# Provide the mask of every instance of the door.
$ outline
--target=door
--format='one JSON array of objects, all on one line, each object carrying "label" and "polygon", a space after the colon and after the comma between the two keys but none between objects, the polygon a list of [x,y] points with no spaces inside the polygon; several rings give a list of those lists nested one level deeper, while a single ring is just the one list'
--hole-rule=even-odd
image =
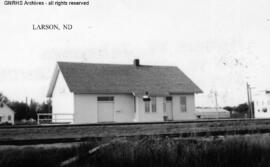
[{"label": "door", "polygon": [[165,104],[165,115],[166,115],[168,120],[173,120],[172,105],[172,97],[166,97]]},{"label": "door", "polygon": [[114,120],[114,112],[113,114],[114,108],[114,103],[113,101],[109,101],[103,102],[105,101],[99,101],[98,104],[98,122],[113,122]]}]

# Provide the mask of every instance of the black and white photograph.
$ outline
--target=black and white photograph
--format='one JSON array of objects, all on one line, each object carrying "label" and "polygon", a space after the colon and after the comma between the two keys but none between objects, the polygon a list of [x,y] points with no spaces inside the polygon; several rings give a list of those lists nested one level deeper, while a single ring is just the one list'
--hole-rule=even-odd
[{"label": "black and white photograph", "polygon": [[189,167],[270,167],[270,1],[264,0],[128,0],[0,0],[0,167]]}]

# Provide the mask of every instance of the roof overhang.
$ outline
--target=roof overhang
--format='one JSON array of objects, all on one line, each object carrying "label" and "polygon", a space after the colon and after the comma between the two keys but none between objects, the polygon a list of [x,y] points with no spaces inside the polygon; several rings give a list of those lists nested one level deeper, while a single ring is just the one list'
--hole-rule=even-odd
[{"label": "roof overhang", "polygon": [[[167,82],[162,82],[156,87],[154,82],[149,82],[149,76],[145,82],[141,82],[132,86],[133,83],[128,83],[126,87],[120,85],[116,86],[119,81],[115,81],[115,87],[117,88],[111,89],[109,84],[103,86],[95,87],[95,84],[91,87],[86,83],[91,81],[84,79],[86,80],[77,81],[85,75],[90,79],[90,74],[97,76],[97,73],[90,73],[88,76],[88,73],[84,71],[87,69],[94,72],[98,65],[102,66],[102,69],[109,65],[99,64],[91,64],[87,65],[86,63],[82,64],[83,63],[77,63],[57,62],[53,75],[50,82],[48,91],[46,96],[50,98],[53,94],[59,76],[64,75],[63,76],[70,91],[76,94],[131,94],[134,96],[142,97],[147,91],[150,96],[161,96],[166,97],[164,96],[187,94],[203,93],[200,88],[187,77],[180,69],[172,67],[166,67],[164,70],[162,67],[162,71],[167,70],[171,71],[176,74],[181,73],[180,79],[182,76],[188,83],[183,85],[185,88],[179,88],[179,84],[182,85],[182,83],[176,83],[176,85],[166,85]],[[134,71],[133,67],[125,66],[121,66],[121,70],[130,68]],[[112,69],[119,69],[120,67],[111,68],[111,65],[107,68]],[[75,76],[82,73],[82,71],[84,75],[80,75],[80,77],[70,77]],[[106,81],[112,81],[107,79],[102,80],[102,82],[106,83]],[[134,82],[138,78],[134,78],[130,81]],[[82,83],[84,84],[71,84],[76,82]],[[93,66],[96,68],[87,68]],[[79,68],[83,66],[83,69]],[[141,75],[145,73],[139,73]],[[158,80],[161,78],[155,78]],[[168,75],[172,73],[169,72]],[[77,71],[74,69],[78,69]],[[96,84],[97,85],[101,84]]]},{"label": "roof overhang", "polygon": [[48,98],[52,97],[53,93],[57,80],[58,77],[60,72],[60,67],[59,69],[58,63],[56,66],[52,77],[51,80],[48,91],[47,90],[47,94],[46,97],[50,97]]},{"label": "roof overhang", "polygon": [[[0,109],[6,107],[7,108],[14,113],[16,112],[12,109],[6,104],[2,102],[0,103],[4,106],[2,107],[0,107]],[[1,116],[1,115],[0,114],[0,116]]]}]

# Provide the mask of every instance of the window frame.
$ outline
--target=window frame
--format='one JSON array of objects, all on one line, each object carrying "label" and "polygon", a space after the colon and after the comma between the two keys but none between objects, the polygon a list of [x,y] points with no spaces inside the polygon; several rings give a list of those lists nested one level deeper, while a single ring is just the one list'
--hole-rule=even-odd
[{"label": "window frame", "polygon": [[[157,111],[157,98],[155,97],[151,97],[151,111],[152,113],[156,113]],[[153,104],[153,102],[154,102],[154,103]]]},{"label": "window frame", "polygon": [[114,96],[97,96],[97,101],[100,102],[114,102]]},{"label": "window frame", "polygon": [[[150,99],[144,100],[144,109],[145,113],[157,113],[157,97],[155,96],[153,97],[148,98]],[[154,104],[153,102],[154,100]]]},{"label": "window frame", "polygon": [[166,96],[165,99],[165,101],[172,101],[172,96]]},{"label": "window frame", "polygon": [[145,113],[150,113],[151,111],[151,105],[150,101],[144,101],[144,107]]},{"label": "window frame", "polygon": [[[180,96],[180,111],[186,113],[187,111],[187,97],[185,96]],[[182,104],[182,102],[183,102],[186,104]],[[181,100],[186,99],[184,101]]]}]

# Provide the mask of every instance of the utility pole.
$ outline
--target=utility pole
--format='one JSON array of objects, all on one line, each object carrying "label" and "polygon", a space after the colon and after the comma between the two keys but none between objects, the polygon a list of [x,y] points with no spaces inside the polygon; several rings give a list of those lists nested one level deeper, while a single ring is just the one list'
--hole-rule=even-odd
[{"label": "utility pole", "polygon": [[215,102],[216,106],[215,105],[216,108],[217,113],[218,111],[218,105],[217,96],[217,92],[215,90],[214,94],[215,98]]},{"label": "utility pole", "polygon": [[247,83],[247,90],[248,104],[249,108],[248,109],[249,118],[254,118],[253,113],[252,98],[250,85]]},{"label": "utility pole", "polygon": [[253,103],[252,102],[252,95],[251,91],[252,87],[249,87],[250,103],[250,106],[251,118],[254,118]]},{"label": "utility pole", "polygon": [[26,96],[25,100],[26,106],[26,112],[28,112],[28,107],[27,109],[28,105],[28,98]]},{"label": "utility pole", "polygon": [[210,93],[214,95],[215,101],[215,107],[217,114],[217,118],[221,117],[220,116],[220,114],[218,110],[218,104],[217,95],[217,91],[216,90],[214,91],[211,90]]}]

